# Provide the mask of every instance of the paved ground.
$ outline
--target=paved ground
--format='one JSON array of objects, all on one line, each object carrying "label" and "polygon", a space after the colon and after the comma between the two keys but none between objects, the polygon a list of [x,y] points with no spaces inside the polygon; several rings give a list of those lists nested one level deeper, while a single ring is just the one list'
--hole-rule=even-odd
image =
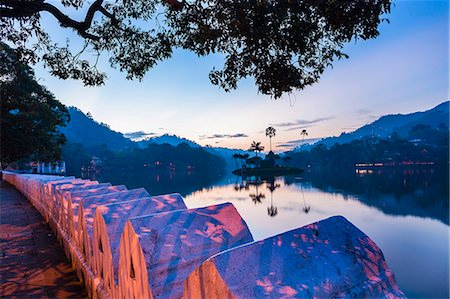
[{"label": "paved ground", "polygon": [[4,181],[0,181],[0,297],[15,298],[87,298],[86,290],[77,278],[50,228],[36,209],[13,187]]}]

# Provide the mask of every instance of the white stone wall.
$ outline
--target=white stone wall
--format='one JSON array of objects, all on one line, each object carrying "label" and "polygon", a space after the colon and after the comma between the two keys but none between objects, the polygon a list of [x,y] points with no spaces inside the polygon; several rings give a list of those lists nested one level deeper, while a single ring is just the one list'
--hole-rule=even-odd
[{"label": "white stone wall", "polygon": [[29,200],[50,224],[81,279],[85,282],[90,297],[97,298],[233,298],[360,297],[405,297],[397,285],[393,274],[388,267],[381,251],[372,240],[343,217],[334,217],[254,243],[247,226],[231,203],[188,210],[181,196],[176,194],[152,196],[144,189],[126,190],[125,186],[118,186],[70,177],[2,172],[3,179],[11,184]]}]

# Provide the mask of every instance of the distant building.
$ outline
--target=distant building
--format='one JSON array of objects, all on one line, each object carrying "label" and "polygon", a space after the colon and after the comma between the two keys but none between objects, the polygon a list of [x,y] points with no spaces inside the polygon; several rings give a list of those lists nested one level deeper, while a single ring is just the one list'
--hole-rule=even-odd
[{"label": "distant building", "polygon": [[61,160],[61,161],[46,162],[36,161],[30,162],[30,169],[31,173],[52,174],[65,174],[66,172],[66,165],[65,161]]}]

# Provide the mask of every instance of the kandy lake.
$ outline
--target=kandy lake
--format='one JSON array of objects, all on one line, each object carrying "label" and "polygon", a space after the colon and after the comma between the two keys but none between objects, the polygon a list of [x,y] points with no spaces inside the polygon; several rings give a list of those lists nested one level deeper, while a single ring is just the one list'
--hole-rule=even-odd
[{"label": "kandy lake", "polygon": [[449,185],[448,168],[425,167],[400,167],[338,171],[323,170],[312,172],[307,171],[301,175],[271,178],[249,178],[245,179],[232,175],[211,178],[197,173],[181,173],[173,172],[165,173],[143,172],[125,173],[118,171],[111,171],[95,178],[100,181],[126,185],[128,189],[143,187],[152,195],[177,192],[183,196],[188,207],[192,208],[227,202],[233,203],[250,228],[255,240],[259,240],[292,229],[335,215],[342,215],[368,235],[381,248],[390,267],[395,273],[398,284],[408,297],[440,298],[449,296]]}]

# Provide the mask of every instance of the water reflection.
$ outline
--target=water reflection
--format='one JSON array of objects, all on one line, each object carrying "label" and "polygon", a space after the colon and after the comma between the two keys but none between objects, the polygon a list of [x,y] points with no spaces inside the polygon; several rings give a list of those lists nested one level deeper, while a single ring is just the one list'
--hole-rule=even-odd
[{"label": "water reflection", "polygon": [[148,171],[139,173],[110,173],[99,179],[103,181],[109,181],[115,184],[124,184],[129,188],[145,187],[152,195],[176,192],[181,193],[185,198],[186,205],[190,208],[199,207],[227,202],[233,203],[247,224],[256,241],[335,215],[343,215],[374,240],[382,250],[389,265],[394,272],[401,289],[410,297],[422,297],[427,298],[448,297],[449,273],[449,178],[448,169],[424,168],[386,168],[369,171],[342,170],[338,171],[324,170],[304,173],[300,176],[280,177],[260,177],[244,178],[232,176],[219,177],[215,175],[188,173],[153,173]]},{"label": "water reflection", "polygon": [[278,210],[276,206],[274,206],[273,201],[273,194],[275,190],[281,186],[280,184],[276,183],[275,182],[275,178],[272,177],[272,178],[266,182],[267,189],[270,191],[271,203],[270,207],[267,208],[268,215],[272,217],[276,216],[278,214]]},{"label": "water reflection", "polygon": [[195,191],[204,189],[207,190],[217,185],[222,185],[228,183],[228,180],[224,182],[224,177],[215,174],[199,173],[192,171],[168,171],[143,169],[145,170],[129,171],[113,170],[103,171],[100,175],[94,176],[89,176],[90,179],[94,179],[103,182],[109,182],[115,185],[124,185],[129,189],[139,188],[144,187],[151,195],[157,195],[171,193],[180,193],[183,197]]},{"label": "water reflection", "polygon": [[260,178],[256,178],[258,179],[248,181],[244,181],[243,184],[245,184],[249,186],[254,186],[255,191],[254,193],[250,193],[249,196],[255,204],[262,203],[262,199],[266,198],[265,197],[265,194],[261,192],[259,192],[258,187],[263,184],[262,180]]},{"label": "water reflection", "polygon": [[[196,191],[186,197],[187,207],[197,207],[225,202],[232,202],[247,223],[255,239],[258,240],[335,215],[343,215],[373,239],[382,249],[388,264],[394,272],[401,288],[409,297],[436,298],[448,298],[449,265],[448,186],[448,172],[434,169],[385,169],[363,174],[343,171],[337,172],[326,171],[305,173],[301,176],[270,178],[234,178],[234,182]],[[270,192],[270,201],[264,195],[263,183]]]},{"label": "water reflection", "polygon": [[[449,175],[448,168],[440,168],[422,167],[420,168],[385,168],[363,173],[350,170],[338,172],[334,171],[308,172],[302,175],[304,181],[310,182],[311,186],[326,192],[343,194],[345,196],[351,195],[368,206],[373,206],[387,214],[394,215],[410,215],[422,217],[430,217],[449,225]],[[284,180],[287,185],[297,185],[301,189],[301,183],[296,177],[285,177]]]}]

